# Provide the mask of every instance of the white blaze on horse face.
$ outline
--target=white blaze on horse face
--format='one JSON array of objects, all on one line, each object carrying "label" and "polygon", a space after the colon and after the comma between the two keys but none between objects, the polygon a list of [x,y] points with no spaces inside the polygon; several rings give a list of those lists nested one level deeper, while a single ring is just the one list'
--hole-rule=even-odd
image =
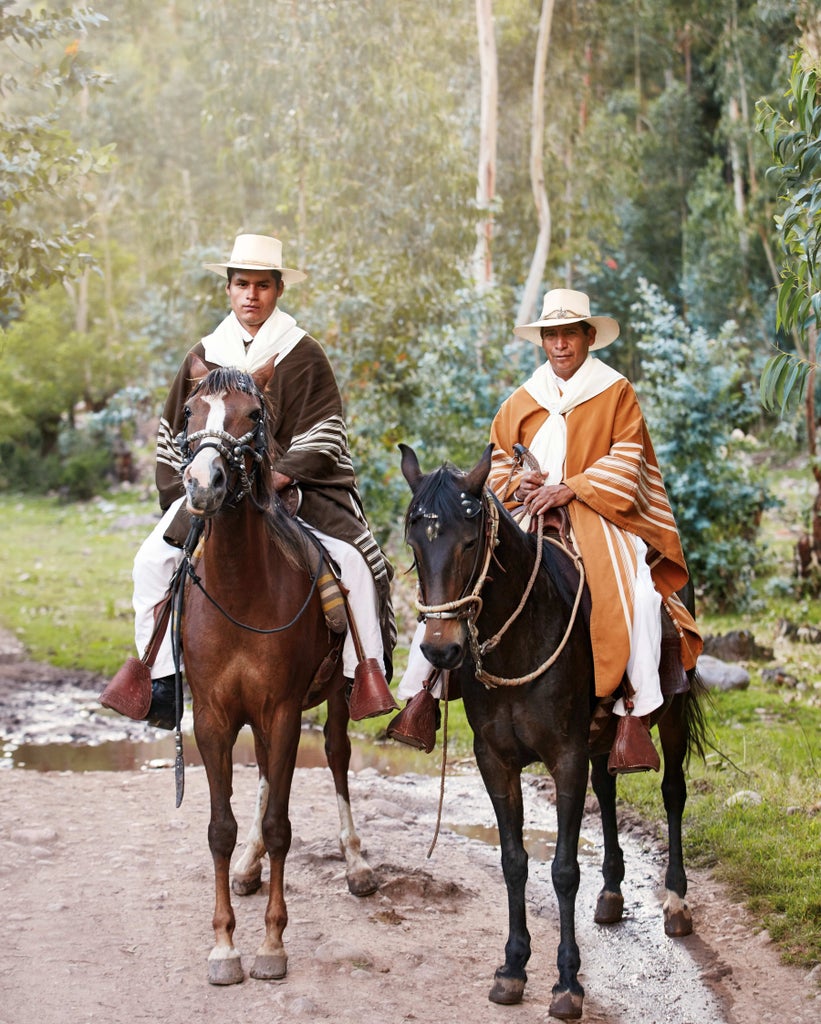
[{"label": "white blaze on horse face", "polygon": [[[219,452],[213,447],[206,447],[199,452],[185,470],[183,478],[186,486],[190,484],[198,488],[206,490],[211,488],[213,477],[213,467],[215,460],[220,458]],[[226,412],[224,392],[217,395],[198,396],[210,408],[203,430],[217,432],[224,430]]]}]

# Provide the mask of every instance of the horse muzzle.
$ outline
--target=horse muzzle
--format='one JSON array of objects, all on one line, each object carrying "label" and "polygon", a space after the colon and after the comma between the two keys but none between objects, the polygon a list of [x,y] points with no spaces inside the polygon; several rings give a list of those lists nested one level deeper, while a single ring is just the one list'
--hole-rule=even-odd
[{"label": "horse muzzle", "polygon": [[183,483],[185,491],[187,509],[191,514],[205,516],[212,516],[219,510],[225,499],[227,491],[227,477],[219,461],[213,461],[208,468],[209,472],[205,474],[201,472],[193,472],[193,464],[185,469],[183,476]]},{"label": "horse muzzle", "polygon": [[463,622],[455,619],[448,620],[432,618],[426,622],[425,636],[420,646],[421,652],[429,663],[436,668],[445,670],[458,668],[463,662],[467,646],[467,638]]}]

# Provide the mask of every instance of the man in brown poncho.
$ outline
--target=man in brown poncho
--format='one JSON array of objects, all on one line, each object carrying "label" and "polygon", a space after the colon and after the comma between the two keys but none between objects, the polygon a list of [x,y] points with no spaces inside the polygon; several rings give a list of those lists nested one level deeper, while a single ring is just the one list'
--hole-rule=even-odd
[{"label": "man in brown poncho", "polygon": [[[374,658],[391,675],[391,657],[396,635],[390,596],[391,568],[370,531],[361,503],[349,448],[341,397],[332,367],[321,345],[277,305],[285,286],[304,280],[306,273],[282,266],[281,242],[267,235],[238,235],[228,261],[204,266],[225,278],[231,313],[187,354],[171,386],[161,418],[158,436],[156,480],[164,517],[139,549],[134,565],[135,638],[139,654],[143,654],[152,632],[155,607],[165,594],[171,576],[180,559],[191,518],[185,510],[180,470],[181,458],[175,439],[184,426],[184,408],[193,381],[192,362],[201,360],[210,369],[227,365],[251,373],[274,360],[274,371],[264,391],[272,412],[274,437],[278,450],[274,463],[274,485],[277,491],[290,490],[298,500],[297,517],[319,538],[338,566],[365,658]],[[174,666],[170,640],[167,636],[151,667],[153,700],[147,721],[163,728],[174,728]],[[343,649],[344,675],[352,679],[358,658],[350,633]]]}]

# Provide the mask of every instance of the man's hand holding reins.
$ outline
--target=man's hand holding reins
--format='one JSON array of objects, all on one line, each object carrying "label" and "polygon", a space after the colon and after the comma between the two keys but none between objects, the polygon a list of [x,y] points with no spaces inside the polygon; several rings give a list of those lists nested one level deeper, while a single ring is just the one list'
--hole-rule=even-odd
[{"label": "man's hand holding reins", "polygon": [[553,508],[567,505],[576,495],[565,483],[553,484],[547,484],[545,474],[534,471],[527,471],[523,475],[515,492],[514,497],[522,502],[530,514],[534,516]]}]

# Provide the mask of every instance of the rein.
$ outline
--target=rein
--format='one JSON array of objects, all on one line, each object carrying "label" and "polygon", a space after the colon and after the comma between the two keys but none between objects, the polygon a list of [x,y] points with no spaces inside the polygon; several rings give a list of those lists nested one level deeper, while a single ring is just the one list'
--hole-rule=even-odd
[{"label": "rein", "polygon": [[497,676],[482,668],[482,657],[494,649],[522,612],[533,589],[542,560],[543,546],[543,514],[538,515],[538,536],[536,556],[530,578],[516,609],[495,635],[480,643],[476,622],[483,608],[481,591],[485,584],[494,550],[498,543],[499,509],[486,488],[483,494],[482,507],[486,515],[485,554],[482,567],[469,594],[454,601],[436,605],[426,605],[417,600],[416,608],[424,618],[459,619],[466,622],[469,645],[474,662],[476,678],[489,690],[498,686],[516,686],[528,683],[539,677],[558,659],[567,643],[574,627],[585,585],[585,574],[581,559],[562,544],[548,537],[548,541],[572,558],[579,575],[579,581],[572,611],[565,633],[555,651],[537,668],[525,675],[513,678]]},{"label": "rein", "polygon": [[221,615],[234,625],[241,629],[258,634],[269,635],[286,631],[295,625],[306,611],[316,591],[320,571],[325,557],[324,552],[316,538],[308,531],[303,532],[318,549],[320,557],[316,572],[310,575],[311,583],[306,599],[291,621],[283,625],[269,628],[258,628],[237,620],[211,595],[207,592],[195,570],[191,556],[186,551],[185,558],[185,572],[192,582],[209,602],[219,611]]}]

